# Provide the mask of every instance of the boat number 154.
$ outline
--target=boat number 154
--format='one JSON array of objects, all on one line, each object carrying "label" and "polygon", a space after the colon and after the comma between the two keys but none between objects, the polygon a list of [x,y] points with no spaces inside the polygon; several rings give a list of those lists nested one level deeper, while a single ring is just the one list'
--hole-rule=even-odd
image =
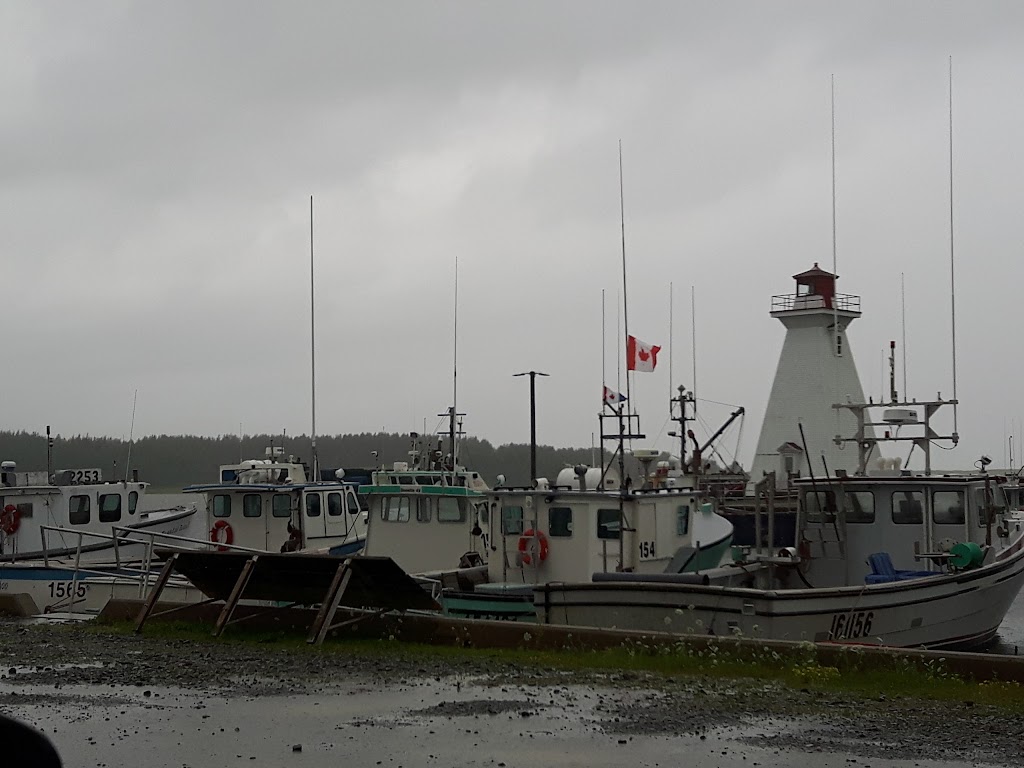
[{"label": "boat number 154", "polygon": [[641,541],[639,544],[639,553],[641,558],[651,558],[655,557],[655,541]]}]

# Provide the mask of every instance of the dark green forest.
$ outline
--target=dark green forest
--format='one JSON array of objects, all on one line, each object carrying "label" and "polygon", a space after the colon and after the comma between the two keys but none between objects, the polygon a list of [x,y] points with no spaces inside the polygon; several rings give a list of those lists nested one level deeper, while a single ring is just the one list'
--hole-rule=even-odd
[{"label": "dark green forest", "polygon": [[[219,465],[263,457],[268,446],[283,446],[285,453],[309,461],[311,453],[309,436],[254,435],[210,437],[183,435],[160,435],[139,438],[130,446],[130,469],[138,469],[140,478],[159,490],[172,491],[191,484],[216,481]],[[321,468],[373,468],[408,459],[411,442],[409,434],[364,433],[317,437],[317,445]],[[117,438],[75,435],[54,437],[53,468],[100,468],[105,479],[123,479],[129,462],[129,444]],[[480,473],[492,486],[498,473],[504,474],[508,484],[526,485],[529,477],[530,448],[528,444],[509,444],[496,447],[486,440],[467,436],[460,443],[460,463]],[[15,460],[20,472],[46,469],[46,439],[43,434],[20,432],[0,432],[0,460]],[[538,447],[538,475],[553,479],[563,467],[592,462],[591,449]]]}]

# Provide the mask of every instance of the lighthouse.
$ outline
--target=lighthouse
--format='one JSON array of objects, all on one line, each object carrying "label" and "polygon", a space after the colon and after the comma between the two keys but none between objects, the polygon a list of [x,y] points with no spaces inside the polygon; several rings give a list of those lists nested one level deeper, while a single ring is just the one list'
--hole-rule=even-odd
[{"label": "lighthouse", "polygon": [[831,407],[837,402],[864,402],[863,391],[846,334],[850,322],[861,316],[859,296],[835,293],[837,275],[821,269],[816,262],[811,269],[793,276],[795,293],[773,296],[770,314],[785,326],[786,333],[758,441],[750,476],[751,482],[757,482],[768,472],[776,472],[776,486],[788,487],[789,479],[797,476],[822,475],[842,469],[852,473],[857,469],[857,451],[849,447],[843,451],[835,442],[835,436],[851,437],[856,429],[856,420],[850,411]]}]

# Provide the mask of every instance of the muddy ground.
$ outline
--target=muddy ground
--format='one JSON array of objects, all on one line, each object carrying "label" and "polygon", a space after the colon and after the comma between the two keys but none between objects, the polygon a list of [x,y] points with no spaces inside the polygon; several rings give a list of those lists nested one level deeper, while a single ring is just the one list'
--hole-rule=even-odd
[{"label": "muddy ground", "polygon": [[792,689],[773,682],[676,678],[628,672],[566,671],[521,666],[468,655],[409,659],[398,653],[349,657],[335,649],[317,651],[244,644],[128,636],[77,625],[30,625],[0,622],[0,710],[38,726],[53,739],[68,765],[112,766],[127,765],[204,766],[244,761],[246,765],[337,765],[340,757],[365,765],[678,765],[758,766],[819,765],[1020,765],[1024,719],[968,702],[951,703],[859,698],[841,694]]}]

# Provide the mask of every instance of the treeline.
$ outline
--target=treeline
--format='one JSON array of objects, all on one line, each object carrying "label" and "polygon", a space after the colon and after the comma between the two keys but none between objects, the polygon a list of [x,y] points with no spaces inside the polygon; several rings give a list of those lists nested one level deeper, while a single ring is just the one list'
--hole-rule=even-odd
[{"label": "treeline", "polygon": [[[55,437],[53,452],[53,469],[100,468],[105,479],[123,479],[127,471],[138,469],[140,479],[150,483],[157,489],[171,491],[191,484],[216,481],[218,466],[247,459],[264,458],[267,446],[283,446],[284,452],[309,462],[312,454],[309,436],[260,435],[208,437],[185,435],[162,435],[139,438],[131,446],[120,438],[81,436]],[[408,434],[384,433],[364,433],[317,437],[317,447],[321,468],[373,468],[407,460],[412,441]],[[498,473],[505,475],[507,484],[524,485],[529,481],[530,449],[528,444],[509,444],[496,447],[486,440],[468,437],[459,442],[460,463],[477,471],[493,486]],[[46,469],[46,438],[39,433],[20,432],[0,432],[0,460],[14,460],[20,472]],[[563,467],[592,463],[591,449],[537,446],[538,475],[553,480]]]}]

